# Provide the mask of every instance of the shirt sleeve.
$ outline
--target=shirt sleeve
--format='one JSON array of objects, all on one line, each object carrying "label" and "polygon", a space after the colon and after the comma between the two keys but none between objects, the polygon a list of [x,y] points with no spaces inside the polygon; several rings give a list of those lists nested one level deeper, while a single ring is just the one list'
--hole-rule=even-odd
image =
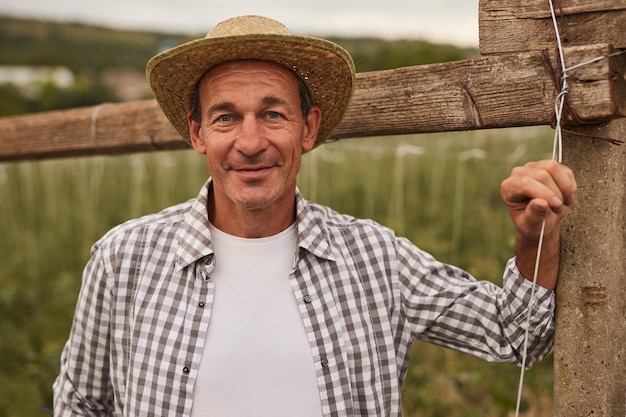
[{"label": "shirt sleeve", "polygon": [[414,247],[410,242],[401,240],[399,244],[399,273],[402,308],[405,326],[409,328],[413,339],[418,339],[471,354],[489,361],[521,364],[526,325],[530,314],[527,366],[531,366],[551,352],[553,348],[555,299],[553,291],[537,286],[533,294],[532,283],[524,278],[516,268],[514,257],[507,262],[504,274],[502,288],[488,281],[478,281],[468,273],[456,267],[439,262],[430,255]]},{"label": "shirt sleeve", "polygon": [[101,251],[95,250],[84,271],[82,285],[69,338],[62,353],[60,372],[53,385],[54,401],[54,415],[58,417],[79,416],[106,416],[113,415],[113,393],[109,378],[109,322],[110,314],[109,307],[110,293],[107,287],[106,275],[101,256]]}]

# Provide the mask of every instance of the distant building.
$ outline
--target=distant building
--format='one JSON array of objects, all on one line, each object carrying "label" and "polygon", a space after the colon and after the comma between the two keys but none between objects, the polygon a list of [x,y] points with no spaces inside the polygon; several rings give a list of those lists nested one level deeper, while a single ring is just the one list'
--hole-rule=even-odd
[{"label": "distant building", "polygon": [[20,88],[26,93],[37,94],[44,85],[52,84],[61,88],[69,88],[73,86],[75,82],[75,78],[73,72],[69,69],[65,67],[25,66],[0,66],[0,84],[13,84]]}]

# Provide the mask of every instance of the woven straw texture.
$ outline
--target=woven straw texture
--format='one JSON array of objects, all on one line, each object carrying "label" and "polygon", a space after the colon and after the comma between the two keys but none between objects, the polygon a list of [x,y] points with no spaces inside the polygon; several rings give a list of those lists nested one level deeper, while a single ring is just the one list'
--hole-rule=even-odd
[{"label": "woven straw texture", "polygon": [[292,71],[306,83],[314,105],[320,106],[322,113],[322,121],[316,142],[316,146],[328,139],[343,117],[354,88],[355,73],[353,61],[348,52],[335,43],[318,38],[292,35],[282,24],[274,20],[258,16],[243,16],[230,19],[217,25],[205,38],[186,43],[157,55],[148,62],[146,74],[155,97],[167,117],[184,139],[190,142],[187,120],[187,115],[190,110],[192,94],[197,83],[208,70],[219,64],[233,60],[254,59],[275,62]]}]

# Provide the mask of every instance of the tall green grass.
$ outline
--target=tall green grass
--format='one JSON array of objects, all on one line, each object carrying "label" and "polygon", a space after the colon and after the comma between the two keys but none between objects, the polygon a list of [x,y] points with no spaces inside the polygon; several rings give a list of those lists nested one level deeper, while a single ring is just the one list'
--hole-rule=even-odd
[{"label": "tall green grass", "polygon": [[[58,371],[59,356],[68,334],[81,279],[91,244],[107,230],[118,223],[194,197],[207,176],[204,159],[189,150],[110,157],[97,157],[0,164],[0,372],[0,417],[35,416],[51,404],[51,385]],[[513,166],[529,160],[550,157],[551,132],[543,128],[518,129],[346,140],[322,146],[304,157],[299,186],[305,197],[359,217],[369,217],[391,227],[443,261],[458,264],[480,278],[500,283],[502,267],[511,254],[514,231],[499,196],[499,185]],[[459,353],[422,344],[416,344],[403,395],[406,416],[507,416],[514,407],[519,369],[510,366],[487,363]],[[550,358],[526,375],[524,407],[526,415],[550,415],[552,379]]]}]

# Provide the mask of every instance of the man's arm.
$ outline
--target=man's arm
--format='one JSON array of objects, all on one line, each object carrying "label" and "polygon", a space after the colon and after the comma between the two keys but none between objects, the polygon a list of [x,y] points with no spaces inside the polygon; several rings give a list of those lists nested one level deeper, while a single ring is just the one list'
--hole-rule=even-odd
[{"label": "man's arm", "polygon": [[96,252],[89,261],[83,273],[83,284],[79,295],[74,319],[69,337],[62,354],[60,372],[53,386],[54,398],[54,415],[58,417],[89,416],[109,416],[114,414],[113,405],[113,393],[109,377],[109,320],[110,312],[108,307],[110,299],[106,286],[106,275],[100,259],[100,252]]},{"label": "man's arm", "polygon": [[544,220],[545,220],[544,234],[539,268],[536,282],[544,288],[555,289],[558,274],[560,247],[560,224],[568,210],[568,206],[574,202],[577,188],[573,173],[569,168],[553,160],[545,160],[537,162],[529,162],[523,166],[514,168],[508,178],[502,182],[501,193],[510,215],[517,229],[515,248],[516,263],[519,270],[526,279],[533,280],[537,251]]}]

